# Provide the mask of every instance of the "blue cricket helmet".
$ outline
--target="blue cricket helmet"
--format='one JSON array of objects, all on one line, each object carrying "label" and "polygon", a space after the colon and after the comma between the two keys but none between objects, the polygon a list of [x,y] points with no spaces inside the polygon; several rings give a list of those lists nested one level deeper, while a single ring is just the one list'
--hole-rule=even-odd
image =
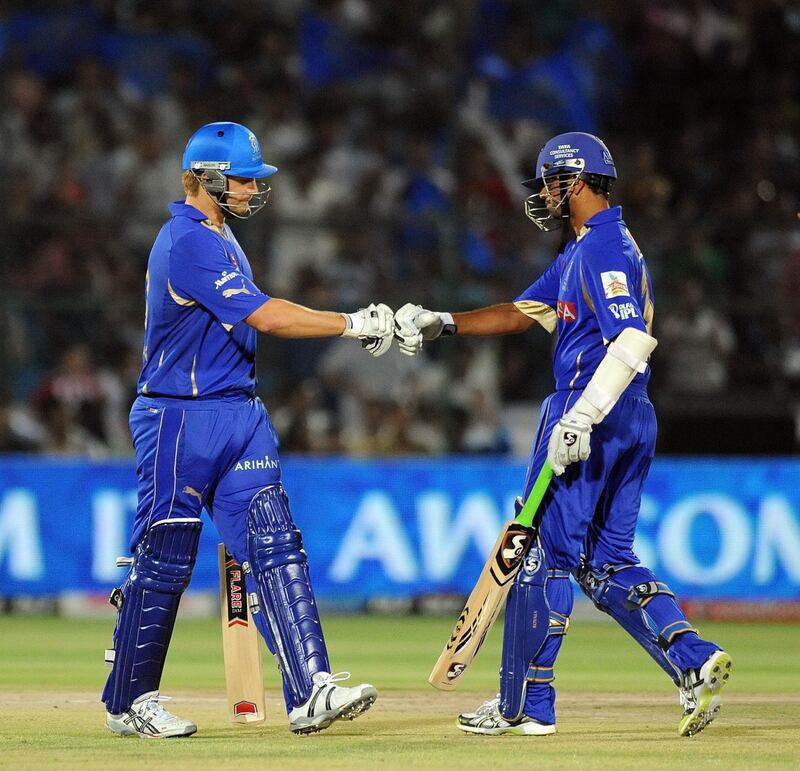
[{"label": "blue cricket helmet", "polygon": [[[266,182],[260,181],[278,172],[275,166],[264,163],[259,142],[254,133],[241,124],[230,122],[215,122],[203,126],[195,132],[189,140],[184,151],[182,165],[184,170],[192,173],[225,213],[243,219],[247,218],[260,211],[269,199],[270,189]],[[236,194],[232,202],[228,200],[230,195],[228,177],[238,177],[257,180],[257,192],[252,193],[245,204],[235,203],[241,194]]]},{"label": "blue cricket helmet", "polygon": [[230,122],[214,122],[203,126],[195,132],[189,140],[184,151],[182,167],[186,171],[195,171],[216,170],[227,176],[235,176],[260,179],[273,175],[278,169],[274,166],[264,163],[259,143],[254,133],[241,124]]},{"label": "blue cricket helmet", "polygon": [[617,180],[616,169],[610,152],[602,140],[591,134],[580,132],[568,132],[553,137],[542,147],[537,158],[536,166],[537,176],[522,183],[528,187],[541,189],[545,177],[557,174],[577,173],[582,178],[592,183],[590,177],[595,176],[605,178],[609,180]]},{"label": "blue cricket helmet", "polygon": [[556,136],[547,141],[538,154],[536,165],[537,176],[524,181],[523,185],[534,190],[534,194],[527,198],[525,204],[526,215],[543,230],[552,230],[560,226],[559,219],[543,204],[539,195],[547,178],[558,177],[561,185],[561,198],[557,203],[561,213],[560,219],[569,218],[568,200],[575,182],[579,179],[607,194],[617,177],[616,169],[610,152],[602,140],[591,134],[580,132],[568,132]]}]

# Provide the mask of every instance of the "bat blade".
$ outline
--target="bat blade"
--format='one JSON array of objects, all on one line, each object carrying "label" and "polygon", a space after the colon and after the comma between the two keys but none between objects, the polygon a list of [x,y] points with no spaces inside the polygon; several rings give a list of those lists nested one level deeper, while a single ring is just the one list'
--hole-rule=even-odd
[{"label": "bat blade", "polygon": [[218,545],[220,583],[221,617],[225,674],[229,719],[235,724],[252,724],[264,722],[266,714],[260,639],[249,608],[244,578],[244,569],[227,551],[223,543]]},{"label": "bat blade", "polygon": [[509,520],[505,524],[445,646],[431,672],[428,681],[433,687],[442,690],[452,690],[456,688],[463,674],[477,655],[499,613],[533,539],[536,531],[532,528],[521,525],[516,520]]},{"label": "bat blade", "polygon": [[433,687],[442,690],[454,690],[468,667],[478,654],[501,609],[515,578],[536,535],[538,527],[534,523],[534,518],[552,477],[553,471],[546,462],[540,471],[529,496],[517,518],[506,522],[456,623],[451,634],[429,676],[428,681]]}]

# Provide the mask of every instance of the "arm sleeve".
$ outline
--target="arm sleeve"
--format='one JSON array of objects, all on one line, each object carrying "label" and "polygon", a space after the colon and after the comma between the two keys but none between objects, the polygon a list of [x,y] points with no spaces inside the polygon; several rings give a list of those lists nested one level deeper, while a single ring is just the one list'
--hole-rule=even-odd
[{"label": "arm sleeve", "polygon": [[542,275],[513,301],[515,306],[522,312],[532,318],[551,333],[555,330],[557,322],[557,309],[560,278],[560,256]]},{"label": "arm sleeve", "polygon": [[624,328],[632,327],[643,332],[647,332],[640,288],[643,266],[638,266],[626,251],[622,242],[611,241],[600,245],[598,249],[584,259],[580,266],[580,285],[586,302],[595,312],[601,332],[606,341],[615,339]]},{"label": "arm sleeve", "polygon": [[261,291],[250,278],[240,272],[226,254],[223,243],[211,233],[196,231],[184,234],[173,245],[170,261],[168,289],[173,300],[181,305],[200,304],[216,317],[223,324],[230,327],[240,322],[269,300],[270,296]]}]

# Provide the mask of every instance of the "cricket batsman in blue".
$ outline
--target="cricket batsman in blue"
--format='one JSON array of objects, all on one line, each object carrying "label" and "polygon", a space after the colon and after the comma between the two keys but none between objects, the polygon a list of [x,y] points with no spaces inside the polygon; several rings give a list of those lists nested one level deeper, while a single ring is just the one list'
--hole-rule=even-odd
[{"label": "cricket batsman in blue", "polygon": [[[721,690],[731,675],[731,657],[717,645],[701,638],[684,615],[669,587],[640,562],[632,549],[642,490],[655,450],[657,421],[648,395],[649,357],[657,343],[653,333],[654,299],[649,273],[642,253],[622,219],[621,207],[610,207],[609,194],[617,175],[611,153],[600,139],[587,133],[571,132],[552,137],[539,152],[535,178],[522,183],[534,191],[526,200],[526,213],[543,231],[562,228],[564,247],[552,265],[513,302],[462,313],[433,312],[409,303],[395,313],[396,336],[402,351],[413,356],[425,341],[448,335],[497,335],[522,332],[537,322],[557,338],[554,356],[555,392],[544,401],[527,472],[524,501],[545,461],[555,474],[541,507],[539,536],[523,564],[507,600],[499,695],[458,718],[459,729],[476,734],[548,735],[556,732],[554,667],[573,607],[572,574],[595,605],[616,620],[648,653],[678,687],[683,712],[677,732],[684,737],[699,733],[718,715]],[[549,619],[549,623],[531,623],[535,619]]]},{"label": "cricket batsman in blue", "polygon": [[182,159],[185,200],[170,204],[171,217],[161,229],[150,252],[147,271],[143,366],[129,420],[137,461],[138,503],[130,546],[132,566],[125,582],[110,597],[118,612],[112,648],[105,657],[113,667],[102,695],[109,729],[118,734],[154,738],[188,736],[198,730],[194,722],[174,716],[162,706],[159,685],[180,599],[191,578],[202,526],[201,510],[205,507],[229,550],[245,569],[247,586],[259,602],[253,618],[280,667],[291,731],[298,733],[318,732],[340,718],[353,719],[370,707],[378,695],[373,685],[341,686],[348,673],[332,674],[301,537],[282,484],[277,437],[266,408],[256,395],[255,358],[257,332],[292,338],[346,336],[356,339],[374,356],[382,355],[392,345],[392,312],[386,305],[373,305],[350,314],[314,310],[265,294],[254,282],[250,265],[225,218],[249,218],[266,204],[270,190],[266,180],[278,170],[264,162],[257,137],[241,124],[221,122],[204,125],[189,140]]}]

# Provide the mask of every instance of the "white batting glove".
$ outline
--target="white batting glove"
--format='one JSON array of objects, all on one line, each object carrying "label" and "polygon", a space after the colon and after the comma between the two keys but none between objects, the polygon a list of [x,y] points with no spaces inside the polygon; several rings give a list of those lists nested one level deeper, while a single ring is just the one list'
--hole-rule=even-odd
[{"label": "white batting glove", "polygon": [[421,349],[423,341],[433,340],[442,335],[451,335],[456,333],[456,326],[451,314],[436,312],[425,309],[421,306],[408,303],[398,310],[395,316],[395,335],[401,352],[413,356]]},{"label": "white batting glove", "polygon": [[567,465],[577,461],[586,460],[591,453],[590,436],[592,429],[592,424],[589,418],[581,413],[571,410],[558,421],[553,430],[548,445],[548,461],[554,473],[558,476],[563,473]]},{"label": "white batting glove", "polygon": [[369,306],[354,313],[342,313],[346,323],[342,336],[360,339],[363,346],[372,356],[377,357],[382,355],[388,351],[392,343],[394,330],[392,309],[383,303],[376,305],[372,302]]},{"label": "white batting glove", "polygon": [[436,312],[423,309],[417,316],[415,321],[416,325],[420,330],[424,340],[429,341],[437,338],[441,336],[448,336],[456,333],[456,326],[452,314],[445,312]]},{"label": "white batting glove", "polygon": [[394,314],[394,336],[402,353],[409,356],[413,356],[422,348],[423,338],[421,331],[415,324],[415,317],[423,310],[421,306],[407,303]]}]

